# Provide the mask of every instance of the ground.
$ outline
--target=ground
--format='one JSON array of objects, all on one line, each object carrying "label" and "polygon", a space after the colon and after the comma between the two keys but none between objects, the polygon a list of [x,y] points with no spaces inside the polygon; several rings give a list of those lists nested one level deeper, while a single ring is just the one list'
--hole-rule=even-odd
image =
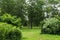
[{"label": "ground", "polygon": [[23,40],[60,40],[60,35],[55,35],[45,34],[41,34],[41,33],[40,29],[22,29],[22,32]]}]

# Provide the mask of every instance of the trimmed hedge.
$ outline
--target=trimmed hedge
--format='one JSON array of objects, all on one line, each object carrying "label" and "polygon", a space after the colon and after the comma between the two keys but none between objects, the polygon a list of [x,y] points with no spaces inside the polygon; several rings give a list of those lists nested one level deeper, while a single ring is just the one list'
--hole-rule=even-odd
[{"label": "trimmed hedge", "polygon": [[12,25],[5,23],[1,23],[0,21],[0,40],[21,40],[22,37],[20,29],[15,27],[12,27]]},{"label": "trimmed hedge", "polygon": [[60,21],[58,19],[54,18],[49,18],[45,20],[44,23],[44,24],[41,30],[41,33],[53,34],[60,34]]}]

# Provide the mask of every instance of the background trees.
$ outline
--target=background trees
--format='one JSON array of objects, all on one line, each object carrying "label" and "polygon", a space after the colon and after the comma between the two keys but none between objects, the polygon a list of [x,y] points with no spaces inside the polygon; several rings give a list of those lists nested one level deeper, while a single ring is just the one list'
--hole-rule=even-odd
[{"label": "background trees", "polygon": [[9,0],[11,1],[7,0],[2,0],[1,3],[1,12],[2,14],[7,13],[12,14],[10,15],[14,15],[21,18],[22,21],[21,22],[24,26],[25,19],[24,14],[25,16],[25,0]]},{"label": "background trees", "polygon": [[42,23],[40,22],[46,18],[50,18],[55,16],[56,15],[60,14],[59,11],[59,0],[9,0],[11,1],[7,0],[0,0],[0,6],[1,4],[0,9],[0,15],[4,14],[5,13],[12,14],[10,15],[14,16],[12,15],[17,16],[18,19],[20,16],[21,20],[21,24],[25,26],[27,26],[27,25],[31,27],[32,29],[32,26],[38,26]]},{"label": "background trees", "polygon": [[47,16],[51,17],[50,18],[55,16],[53,15],[59,15],[59,1],[57,0],[46,0],[45,3],[44,7],[45,6],[44,8],[46,9],[44,11],[46,12]]}]

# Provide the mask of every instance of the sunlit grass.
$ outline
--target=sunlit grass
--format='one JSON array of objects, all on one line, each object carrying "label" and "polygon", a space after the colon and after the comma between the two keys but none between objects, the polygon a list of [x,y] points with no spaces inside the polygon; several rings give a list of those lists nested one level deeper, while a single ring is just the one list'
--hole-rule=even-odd
[{"label": "sunlit grass", "polygon": [[60,35],[56,35],[44,34],[39,34],[41,33],[40,29],[24,29],[22,30],[23,40],[60,40]]}]

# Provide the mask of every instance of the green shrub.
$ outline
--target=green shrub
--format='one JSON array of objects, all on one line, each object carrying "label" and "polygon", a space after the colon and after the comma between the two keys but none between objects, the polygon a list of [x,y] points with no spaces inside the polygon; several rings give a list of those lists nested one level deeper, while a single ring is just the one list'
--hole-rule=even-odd
[{"label": "green shrub", "polygon": [[15,26],[21,26],[21,19],[16,17],[17,16],[12,16],[12,15],[5,13],[7,14],[2,14],[4,15],[0,16],[0,22],[5,22],[9,24],[11,24]]},{"label": "green shrub", "polygon": [[20,29],[15,27],[12,27],[12,25],[5,23],[0,23],[0,40],[21,40],[22,37]]},{"label": "green shrub", "polygon": [[42,28],[41,31],[43,33],[54,34],[60,34],[60,21],[58,19],[54,18],[49,18],[45,20],[44,23],[45,23]]}]

